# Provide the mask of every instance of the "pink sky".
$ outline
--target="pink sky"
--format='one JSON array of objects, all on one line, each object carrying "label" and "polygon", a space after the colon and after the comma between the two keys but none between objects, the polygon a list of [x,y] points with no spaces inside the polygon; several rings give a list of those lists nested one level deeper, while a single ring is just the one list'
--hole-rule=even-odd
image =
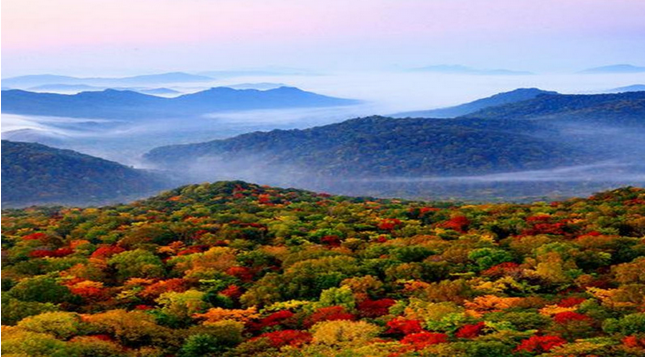
[{"label": "pink sky", "polygon": [[[43,72],[73,67],[121,72],[136,70],[198,70],[276,65],[322,68],[364,66],[373,67],[397,65],[414,66],[444,63],[457,63],[485,67],[516,67],[529,70],[625,63],[644,65],[644,0],[549,0],[531,1],[509,0],[306,0],[3,0],[2,25],[3,75]],[[560,64],[554,56],[564,57]]]}]

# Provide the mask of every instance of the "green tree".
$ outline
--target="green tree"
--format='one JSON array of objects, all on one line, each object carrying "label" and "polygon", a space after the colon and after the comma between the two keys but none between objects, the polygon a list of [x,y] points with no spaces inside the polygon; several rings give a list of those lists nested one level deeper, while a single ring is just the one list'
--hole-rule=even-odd
[{"label": "green tree", "polygon": [[165,274],[165,270],[162,262],[159,257],[148,251],[140,249],[130,251],[126,251],[115,255],[109,259],[108,263],[117,270],[117,278],[122,281],[131,278],[162,278]]}]

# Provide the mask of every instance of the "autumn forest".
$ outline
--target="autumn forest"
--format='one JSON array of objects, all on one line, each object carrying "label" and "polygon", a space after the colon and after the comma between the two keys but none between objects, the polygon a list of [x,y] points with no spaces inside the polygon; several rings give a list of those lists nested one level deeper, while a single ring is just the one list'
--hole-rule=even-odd
[{"label": "autumn forest", "polygon": [[163,357],[234,356],[402,356],[464,357],[469,356],[643,356],[644,350],[644,189],[627,187],[560,202],[481,204],[475,205],[347,197],[249,184],[241,181],[185,186],[142,201],[100,208],[36,207],[4,211],[2,222],[2,308],[3,356]]}]

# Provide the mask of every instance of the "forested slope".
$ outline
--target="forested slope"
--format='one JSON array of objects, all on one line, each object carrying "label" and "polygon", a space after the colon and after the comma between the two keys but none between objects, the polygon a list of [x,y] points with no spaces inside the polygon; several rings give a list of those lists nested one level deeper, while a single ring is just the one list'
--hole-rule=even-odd
[{"label": "forested slope", "polygon": [[493,356],[641,356],[644,352],[644,189],[623,188],[580,199],[549,203],[464,205],[339,197],[296,190],[266,187],[240,182],[220,182],[182,187],[134,204],[97,208],[4,210],[2,222],[3,263],[2,294],[3,353],[24,356]]}]

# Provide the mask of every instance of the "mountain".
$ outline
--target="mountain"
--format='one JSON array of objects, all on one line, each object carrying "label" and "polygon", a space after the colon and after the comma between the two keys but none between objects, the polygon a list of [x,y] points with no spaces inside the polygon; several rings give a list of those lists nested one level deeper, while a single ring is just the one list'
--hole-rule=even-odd
[{"label": "mountain", "polygon": [[460,65],[435,65],[433,66],[429,66],[411,69],[411,71],[420,72],[430,72],[448,74],[458,74],[481,75],[532,75],[532,72],[524,71],[518,71],[502,69],[478,69],[464,66]]},{"label": "mountain", "polygon": [[194,144],[159,147],[146,154],[145,159],[158,168],[183,176],[186,183],[218,179],[240,179],[268,184],[327,191],[336,193],[415,198],[424,197],[484,198],[494,194],[509,197],[550,195],[555,192],[581,194],[621,184],[639,184],[643,181],[644,143],[644,93],[631,92],[619,94],[593,95],[541,95],[529,100],[486,108],[462,117],[446,119],[368,117],[302,130],[278,130],[250,133],[227,139]]},{"label": "mountain", "polygon": [[38,92],[72,92],[95,91],[101,91],[107,89],[103,87],[92,86],[83,84],[46,84],[28,88],[29,91]]},{"label": "mountain", "polygon": [[141,86],[165,84],[178,83],[190,83],[209,82],[215,80],[209,76],[189,74],[180,72],[167,73],[116,78],[97,77],[85,78],[67,76],[51,75],[30,75],[7,78],[2,80],[3,86],[10,87],[16,89],[23,89],[37,86],[57,84],[58,85],[83,85],[109,87],[130,86]]},{"label": "mountain", "polygon": [[536,88],[520,88],[512,91],[500,93],[489,97],[480,99],[467,103],[451,107],[420,111],[414,111],[395,114],[392,116],[397,118],[410,117],[443,118],[451,118],[469,114],[485,108],[495,106],[522,101],[532,99],[540,95],[551,94],[558,94],[557,92],[540,90]]},{"label": "mountain", "polygon": [[[207,143],[173,146],[157,148],[145,155],[147,159],[166,168],[216,157],[224,172],[228,166],[242,160],[241,166],[247,166],[245,158],[250,159],[249,164],[257,171],[267,172],[267,176],[340,177],[364,178],[390,176],[453,175],[520,170],[551,166],[564,163],[568,153],[566,149],[518,132],[521,125],[527,133],[533,129],[523,123],[511,123],[499,121],[486,122],[469,120],[396,119],[383,117],[366,117],[306,130],[278,130],[241,135],[230,139],[212,141]],[[516,126],[517,132],[510,133],[508,127],[512,124]]]},{"label": "mountain", "polygon": [[47,84],[28,88],[28,91],[32,92],[61,93],[74,93],[94,91],[103,91],[110,89],[124,91],[135,91],[143,94],[158,95],[176,95],[182,92],[167,88],[153,88],[123,87],[109,88],[96,86],[92,86],[80,84]]},{"label": "mountain", "polygon": [[325,96],[291,87],[283,87],[263,91],[250,89],[240,90],[224,87],[219,87],[195,93],[183,95],[172,98],[164,98],[131,91],[122,91],[110,89],[99,92],[84,92],[72,95],[45,93],[37,93],[20,90],[2,91],[2,113],[56,116],[66,117],[134,119],[139,118],[182,117],[190,115],[200,115],[213,112],[258,109],[272,109],[302,107],[319,107],[357,104],[358,101]]},{"label": "mountain", "polygon": [[253,77],[262,76],[317,76],[322,74],[319,72],[307,69],[279,67],[273,67],[269,67],[252,69],[230,70],[225,70],[203,71],[196,74],[217,78]]},{"label": "mountain", "polygon": [[470,113],[464,117],[495,120],[505,119],[548,120],[565,120],[570,122],[583,120],[590,122],[601,122],[614,125],[644,125],[644,92],[626,92],[613,94],[575,95],[542,95],[530,100],[517,102],[499,106],[488,107],[476,112]]},{"label": "mountain", "polygon": [[236,89],[251,89],[264,90],[273,89],[286,86],[287,85],[280,83],[263,82],[259,83],[244,83],[229,85],[225,85],[230,88]]},{"label": "mountain", "polygon": [[627,64],[618,64],[616,65],[612,65],[592,68],[584,70],[578,73],[587,74],[600,74],[621,73],[643,73],[646,69],[643,67],[635,66]]},{"label": "mountain", "polygon": [[24,129],[11,130],[2,132],[1,136],[3,140],[38,143],[47,145],[56,146],[65,145],[63,144],[71,138],[67,135],[38,128],[22,128]]},{"label": "mountain", "polygon": [[121,91],[109,89],[102,91],[83,92],[71,95],[48,93],[38,93],[19,90],[2,91],[2,113],[68,117],[101,118],[119,118],[127,116],[136,117],[148,114],[152,110],[162,107],[167,99],[143,94],[132,91]]},{"label": "mountain", "polygon": [[643,92],[646,90],[646,86],[642,84],[634,84],[636,85],[631,85],[627,86],[614,88],[601,91],[601,93],[616,93],[631,92],[635,92],[639,91]]},{"label": "mountain", "polygon": [[152,95],[159,95],[163,96],[168,95],[177,95],[181,93],[179,91],[167,88],[153,88],[149,89],[136,89],[134,90],[140,93]]},{"label": "mountain", "polygon": [[123,200],[129,200],[154,193],[165,187],[166,183],[158,175],[124,166],[120,164],[69,150],[56,149],[40,144],[16,142],[2,140],[2,204],[4,208],[37,204],[82,204],[80,205],[113,203]]}]

